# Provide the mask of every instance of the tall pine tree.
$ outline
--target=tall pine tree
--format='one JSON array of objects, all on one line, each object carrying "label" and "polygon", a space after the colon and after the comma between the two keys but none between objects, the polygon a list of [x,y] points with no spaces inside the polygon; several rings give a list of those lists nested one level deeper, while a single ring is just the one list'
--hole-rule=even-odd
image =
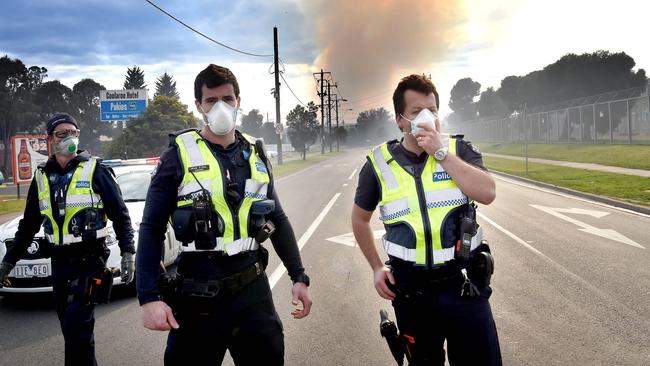
[{"label": "tall pine tree", "polygon": [[144,71],[137,66],[132,67],[134,68],[127,68],[127,72],[125,81],[124,85],[124,89],[145,89],[146,87],[144,80]]},{"label": "tall pine tree", "polygon": [[157,79],[155,84],[156,90],[155,95],[154,93],[154,98],[161,95],[173,97],[178,99],[179,95],[176,88],[176,81],[173,80],[173,76],[165,72],[164,74],[160,75]]}]

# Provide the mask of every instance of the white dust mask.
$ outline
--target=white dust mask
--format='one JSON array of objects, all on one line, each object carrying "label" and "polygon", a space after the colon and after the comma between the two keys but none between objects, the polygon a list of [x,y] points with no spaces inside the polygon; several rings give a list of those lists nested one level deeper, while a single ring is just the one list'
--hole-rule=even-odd
[{"label": "white dust mask", "polygon": [[203,112],[205,122],[209,127],[211,131],[217,135],[225,135],[234,128],[237,114],[237,108],[234,107],[225,102],[220,100],[213,105],[211,109],[207,113]]},{"label": "white dust mask", "polygon": [[73,154],[77,152],[77,148],[79,143],[79,138],[70,136],[68,136],[55,145],[55,153],[56,153],[68,156]]},{"label": "white dust mask", "polygon": [[430,125],[435,130],[435,121],[438,117],[437,113],[432,112],[428,109],[422,109],[415,118],[411,120],[407,118],[402,115],[403,118],[411,122],[411,129],[410,134],[415,135],[418,129],[417,126],[420,123],[425,123]]}]

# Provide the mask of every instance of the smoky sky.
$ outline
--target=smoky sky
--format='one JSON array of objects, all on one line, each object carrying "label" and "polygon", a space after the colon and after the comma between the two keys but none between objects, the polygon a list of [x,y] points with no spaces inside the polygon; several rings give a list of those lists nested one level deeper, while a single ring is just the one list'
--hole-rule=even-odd
[{"label": "smoky sky", "polygon": [[[461,1],[438,0],[403,1],[389,0],[365,0],[355,1],[339,0],[321,1],[308,1],[304,11],[315,20],[315,37],[319,53],[314,62],[315,66],[332,72],[335,80],[339,83],[341,94],[346,98],[353,100],[379,94],[378,92],[394,89],[398,80],[402,77],[412,73],[430,73],[431,64],[444,60],[445,56],[454,48],[454,42],[460,37],[455,33],[462,20]],[[435,75],[432,76],[435,84]]]}]

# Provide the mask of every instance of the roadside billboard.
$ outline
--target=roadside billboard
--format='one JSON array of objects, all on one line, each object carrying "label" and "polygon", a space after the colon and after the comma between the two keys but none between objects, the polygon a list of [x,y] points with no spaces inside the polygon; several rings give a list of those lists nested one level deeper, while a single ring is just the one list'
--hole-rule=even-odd
[{"label": "roadside billboard", "polygon": [[12,162],[14,183],[19,184],[31,182],[35,170],[38,165],[47,161],[50,152],[48,143],[47,136],[12,136]]}]

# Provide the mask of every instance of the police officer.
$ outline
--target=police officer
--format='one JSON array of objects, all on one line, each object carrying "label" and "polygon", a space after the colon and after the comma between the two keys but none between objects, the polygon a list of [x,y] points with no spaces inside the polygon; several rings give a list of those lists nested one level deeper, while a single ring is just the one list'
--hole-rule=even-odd
[{"label": "police officer", "polygon": [[68,114],[60,112],[47,121],[48,140],[54,151],[54,155],[36,170],[28,192],[24,214],[20,222],[12,246],[7,247],[7,252],[0,265],[0,285],[11,286],[7,275],[24,253],[43,223],[45,235],[51,247],[52,280],[57,312],[65,342],[65,365],[96,365],[94,335],[94,305],[99,299],[93,296],[112,284],[112,273],[108,274],[105,263],[110,253],[105,242],[108,232],[107,219],[111,219],[122,255],[121,266],[122,281],[129,284],[135,275],[133,232],[129,215],[118,186],[111,170],[103,166],[86,152],[77,150],[80,132],[76,120]]},{"label": "police officer", "polygon": [[[430,80],[420,75],[411,75],[402,79],[393,94],[393,100],[397,125],[404,134],[403,139],[389,141],[373,149],[360,173],[352,214],[352,223],[355,236],[374,273],[374,285],[379,295],[392,302],[410,365],[443,365],[445,361],[443,344],[446,339],[450,365],[500,365],[501,359],[496,328],[488,301],[491,291],[484,278],[468,278],[463,265],[470,261],[459,260],[457,246],[462,245],[461,220],[473,212],[473,200],[487,205],[495,199],[495,183],[484,167],[478,150],[459,136],[452,136],[441,133],[437,116],[439,105],[438,93]],[[389,258],[387,265],[383,264],[375,248],[370,220],[376,205],[380,206],[380,219],[387,230],[382,242]],[[467,243],[473,257],[477,254],[480,244],[480,231],[468,230]]]},{"label": "police officer", "polygon": [[[238,81],[229,69],[211,64],[197,75],[194,86],[196,108],[202,114],[205,124],[200,131],[191,129],[172,136],[170,146],[163,153],[149,189],[141,225],[137,262],[137,288],[145,327],[154,330],[170,330],[165,355],[165,365],[179,365],[195,359],[197,364],[221,364],[227,348],[237,365],[282,365],[284,353],[282,325],[274,307],[269,283],[264,271],[269,253],[260,245],[269,234],[275,250],[284,264],[294,284],[292,290],[294,306],[301,302],[304,308],[294,310],[291,315],[299,319],[309,315],[312,300],[308,290],[309,280],[304,271],[293,230],[281,207],[277,194],[273,187],[272,173],[261,142],[236,130],[235,121],[240,102]],[[183,242],[172,294],[160,293],[159,280],[163,238],[170,216],[177,238]]]}]

